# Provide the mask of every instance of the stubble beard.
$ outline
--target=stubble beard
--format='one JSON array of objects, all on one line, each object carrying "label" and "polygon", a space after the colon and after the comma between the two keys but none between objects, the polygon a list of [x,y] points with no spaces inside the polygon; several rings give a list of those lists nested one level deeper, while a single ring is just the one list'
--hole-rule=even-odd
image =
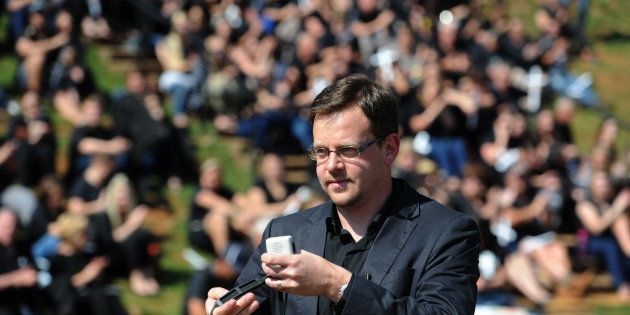
[{"label": "stubble beard", "polygon": [[361,198],[361,192],[352,191],[346,187],[345,189],[333,189],[328,191],[328,195],[335,205],[339,207],[346,208],[350,207],[358,203]]}]

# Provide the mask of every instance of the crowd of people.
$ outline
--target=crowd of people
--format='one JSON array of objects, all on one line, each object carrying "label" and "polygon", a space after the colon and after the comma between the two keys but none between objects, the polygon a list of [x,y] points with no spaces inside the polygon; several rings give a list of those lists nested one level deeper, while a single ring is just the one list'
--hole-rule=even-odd
[{"label": "crowd of people", "polygon": [[[1,53],[15,55],[19,62],[12,86],[0,86],[0,107],[8,121],[0,145],[0,314],[22,314],[26,310],[54,310],[55,314],[126,314],[112,280],[126,277],[134,294],[151,296],[159,293],[159,239],[142,225],[151,208],[164,202],[159,196],[162,186],[177,189],[186,182],[195,185],[186,232],[190,246],[216,259],[197,263],[185,297],[184,314],[205,314],[204,304],[209,287],[233,284],[269,220],[319,202],[318,188],[308,180],[298,184],[286,182],[282,156],[303,154],[314,141],[307,111],[315,96],[336,79],[360,72],[391,88],[399,100],[400,152],[394,172],[425,194],[474,217],[483,231],[478,303],[515,304],[513,289],[540,306],[557,296],[580,296],[586,292],[594,271],[608,270],[619,299],[630,300],[630,152],[619,152],[615,143],[621,125],[615,117],[604,118],[587,154],[579,154],[571,128],[575,107],[601,107],[589,74],[576,74],[568,67],[572,58],[594,58],[585,31],[589,0],[543,0],[530,22],[509,15],[507,1],[307,0],[303,1],[133,0],[120,1],[5,0],[2,14],[9,22]],[[198,161],[189,128],[194,120],[209,121],[220,134],[248,138],[261,166],[255,185],[239,194],[224,185],[219,160]],[[94,72],[85,62],[86,44],[117,43],[138,62],[138,69],[128,69],[126,84],[113,91],[98,90]],[[67,152],[59,152],[58,121],[72,126]],[[154,77],[140,70],[141,64],[155,57],[163,70]],[[524,25],[533,22],[536,33],[528,34]],[[572,235],[575,242],[562,241],[558,235]],[[189,261],[200,261],[191,253]]]}]

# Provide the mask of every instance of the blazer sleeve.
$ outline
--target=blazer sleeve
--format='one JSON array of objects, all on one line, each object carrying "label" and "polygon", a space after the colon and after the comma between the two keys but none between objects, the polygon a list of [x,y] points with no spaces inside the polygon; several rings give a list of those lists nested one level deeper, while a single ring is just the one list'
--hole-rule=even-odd
[{"label": "blazer sleeve", "polygon": [[478,260],[480,237],[477,225],[472,218],[465,216],[460,216],[450,222],[442,231],[431,251],[424,267],[413,279],[412,291],[409,296],[401,297],[395,296],[379,285],[370,281],[364,277],[356,277],[343,310],[343,314],[474,314],[477,291],[476,282],[479,276],[478,265]]},{"label": "blazer sleeve", "polygon": [[[271,226],[273,222],[273,219],[267,226],[262,236],[262,240],[253,253],[248,262],[236,281],[236,285],[239,285],[248,281],[261,277],[266,276],[262,269],[261,260],[261,255],[266,251],[265,247],[265,239],[270,237]],[[260,305],[255,314],[272,314],[272,304],[274,304],[272,290],[267,285],[264,285],[253,291]]]}]

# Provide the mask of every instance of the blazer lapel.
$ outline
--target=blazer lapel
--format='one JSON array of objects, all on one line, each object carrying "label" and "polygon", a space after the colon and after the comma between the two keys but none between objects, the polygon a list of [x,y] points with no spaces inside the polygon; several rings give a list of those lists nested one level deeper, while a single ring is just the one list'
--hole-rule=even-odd
[{"label": "blazer lapel", "polygon": [[370,250],[366,259],[363,269],[363,274],[367,276],[373,283],[381,284],[385,276],[389,271],[393,263],[396,259],[413,230],[417,225],[406,218],[402,218],[395,216],[390,216],[381,229]]},{"label": "blazer lapel", "polygon": [[[330,213],[332,205],[329,201],[321,207],[310,219],[312,224],[302,227],[297,236],[298,238],[295,243],[296,251],[302,249],[323,257],[325,247],[326,229],[325,219]],[[299,311],[298,314],[315,314],[317,310],[318,297],[291,295],[287,299],[292,299],[296,302],[290,304],[296,305]]]}]

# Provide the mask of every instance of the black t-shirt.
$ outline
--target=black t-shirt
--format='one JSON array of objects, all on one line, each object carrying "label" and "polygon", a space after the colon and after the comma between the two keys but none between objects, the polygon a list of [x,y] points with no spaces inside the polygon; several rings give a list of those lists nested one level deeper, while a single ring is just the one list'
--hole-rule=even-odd
[{"label": "black t-shirt", "polygon": [[[11,309],[11,310],[16,309],[19,303],[23,296],[24,291],[19,289],[8,287],[10,288],[0,289],[0,311],[4,310],[4,308]],[[0,275],[15,271],[19,268],[17,264],[16,255],[15,251],[11,248],[8,248],[0,245]]]},{"label": "black t-shirt", "polygon": [[92,185],[85,180],[84,176],[79,176],[81,177],[76,178],[69,191],[69,197],[78,197],[86,202],[90,202],[95,200],[99,197],[102,187],[96,187]]},{"label": "black t-shirt", "polygon": [[[438,116],[426,130],[432,137],[457,137],[466,135],[467,131],[465,127],[467,118],[465,114],[457,107],[453,105],[447,105]],[[419,114],[425,111],[425,108],[421,105],[416,103],[413,110],[415,114]]]},{"label": "black t-shirt", "polygon": [[99,126],[95,127],[91,126],[83,126],[75,129],[72,134],[69,151],[69,164],[72,168],[68,170],[68,180],[73,181],[76,176],[88,166],[77,163],[80,158],[88,155],[79,153],[79,145],[81,141],[87,138],[93,138],[103,140],[111,140],[114,136],[113,132],[103,127]]},{"label": "black t-shirt", "polygon": [[255,184],[255,186],[261,188],[264,192],[266,197],[266,201],[269,203],[273,203],[278,202],[285,200],[288,196],[294,193],[299,187],[299,185],[284,182],[283,185],[286,191],[286,195],[281,198],[276,198],[273,196],[263,180],[258,180]]},{"label": "black t-shirt", "polygon": [[[191,203],[191,208],[190,217],[189,221],[198,221],[202,220],[205,215],[213,209],[208,209],[197,204],[194,200]],[[214,192],[227,200],[231,200],[234,193],[228,188],[222,186],[215,190]],[[200,191],[198,190],[195,195]]]},{"label": "black t-shirt", "polygon": [[151,149],[157,144],[170,136],[170,131],[167,125],[157,120],[153,119],[145,106],[142,96],[129,93],[121,97],[118,101],[113,104],[113,114],[116,133],[122,135],[131,140],[133,144],[132,151],[135,157],[140,157],[144,153]]}]

